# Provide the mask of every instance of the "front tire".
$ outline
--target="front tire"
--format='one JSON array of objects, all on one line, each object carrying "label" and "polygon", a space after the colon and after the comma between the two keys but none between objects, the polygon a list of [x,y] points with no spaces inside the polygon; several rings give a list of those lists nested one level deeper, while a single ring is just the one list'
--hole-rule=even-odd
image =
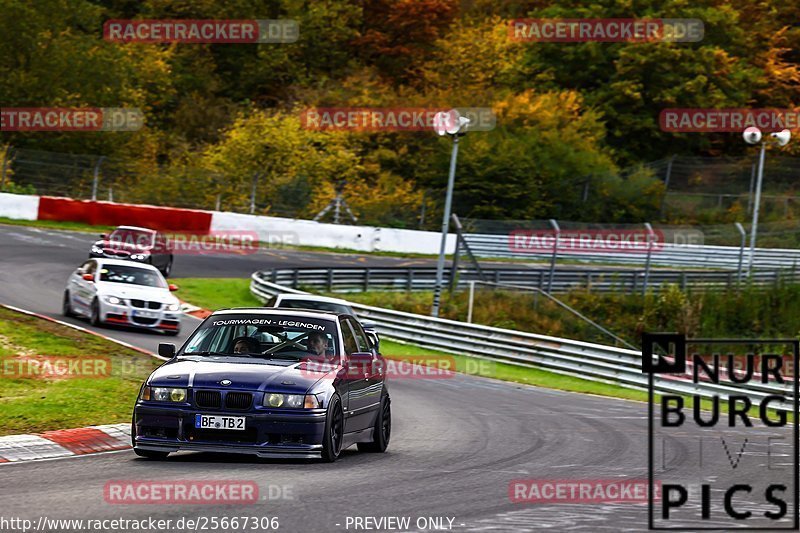
[{"label": "front tire", "polygon": [[358,443],[357,445],[359,452],[378,453],[384,453],[388,446],[391,434],[391,415],[390,398],[387,394],[382,397],[380,408],[373,430],[373,441]]},{"label": "front tire", "polygon": [[328,411],[328,415],[326,418],[326,425],[323,440],[322,460],[325,462],[333,462],[337,460],[340,454],[343,440],[344,422],[344,418],[340,400],[338,396],[333,396]]}]

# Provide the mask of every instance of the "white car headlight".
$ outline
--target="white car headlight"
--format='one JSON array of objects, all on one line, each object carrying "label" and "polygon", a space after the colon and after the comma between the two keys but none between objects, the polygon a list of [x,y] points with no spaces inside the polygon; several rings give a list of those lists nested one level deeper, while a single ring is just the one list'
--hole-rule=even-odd
[{"label": "white car headlight", "polygon": [[133,254],[129,257],[133,260],[145,260],[148,258],[149,254],[145,253],[140,253],[136,254]]},{"label": "white car headlight", "polygon": [[103,249],[95,245],[92,245],[91,249],[91,253],[98,254],[104,254]]},{"label": "white car headlight", "polygon": [[180,303],[175,303],[171,304],[168,304],[165,308],[169,311],[179,311],[180,309]]},{"label": "white car headlight", "polygon": [[119,305],[124,303],[122,299],[115,296],[104,296],[103,299],[108,303],[114,305]]}]

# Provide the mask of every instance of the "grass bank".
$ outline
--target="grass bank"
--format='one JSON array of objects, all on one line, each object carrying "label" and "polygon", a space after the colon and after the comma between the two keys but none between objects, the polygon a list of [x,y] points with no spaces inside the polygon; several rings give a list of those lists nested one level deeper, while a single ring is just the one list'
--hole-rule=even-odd
[{"label": "grass bank", "polygon": [[156,359],[89,334],[64,326],[0,307],[0,363],[2,370],[0,384],[0,435],[15,434],[130,421],[133,406],[141,383],[160,362]]}]

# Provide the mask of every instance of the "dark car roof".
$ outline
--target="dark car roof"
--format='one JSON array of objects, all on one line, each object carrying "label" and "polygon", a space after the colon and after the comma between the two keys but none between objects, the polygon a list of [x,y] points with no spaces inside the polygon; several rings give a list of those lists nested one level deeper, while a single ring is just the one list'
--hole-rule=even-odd
[{"label": "dark car roof", "polygon": [[288,314],[296,314],[302,316],[325,318],[331,319],[341,317],[353,317],[348,313],[339,313],[315,309],[282,308],[280,307],[241,307],[237,308],[230,308],[220,309],[214,312],[213,315],[222,314],[232,314],[239,313],[244,314],[265,315]]}]

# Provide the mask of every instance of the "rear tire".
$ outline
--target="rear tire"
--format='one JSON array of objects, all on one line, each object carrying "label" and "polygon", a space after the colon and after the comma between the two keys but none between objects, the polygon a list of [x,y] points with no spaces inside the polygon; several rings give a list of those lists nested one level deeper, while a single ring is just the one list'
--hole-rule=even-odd
[{"label": "rear tire", "polygon": [[357,445],[359,452],[376,453],[384,453],[388,446],[391,434],[391,404],[389,395],[383,395],[379,411],[373,430],[373,441],[358,443]]},{"label": "rear tire", "polygon": [[75,315],[72,309],[71,305],[69,292],[65,290],[62,305],[62,314],[66,317],[74,317]]},{"label": "rear tire", "polygon": [[96,298],[91,304],[90,321],[90,325],[97,327],[101,326],[99,304]]},{"label": "rear tire", "polygon": [[333,396],[328,411],[323,439],[322,461],[327,462],[333,462],[337,460],[340,454],[343,440],[344,422],[344,418],[340,400],[338,396]]}]

